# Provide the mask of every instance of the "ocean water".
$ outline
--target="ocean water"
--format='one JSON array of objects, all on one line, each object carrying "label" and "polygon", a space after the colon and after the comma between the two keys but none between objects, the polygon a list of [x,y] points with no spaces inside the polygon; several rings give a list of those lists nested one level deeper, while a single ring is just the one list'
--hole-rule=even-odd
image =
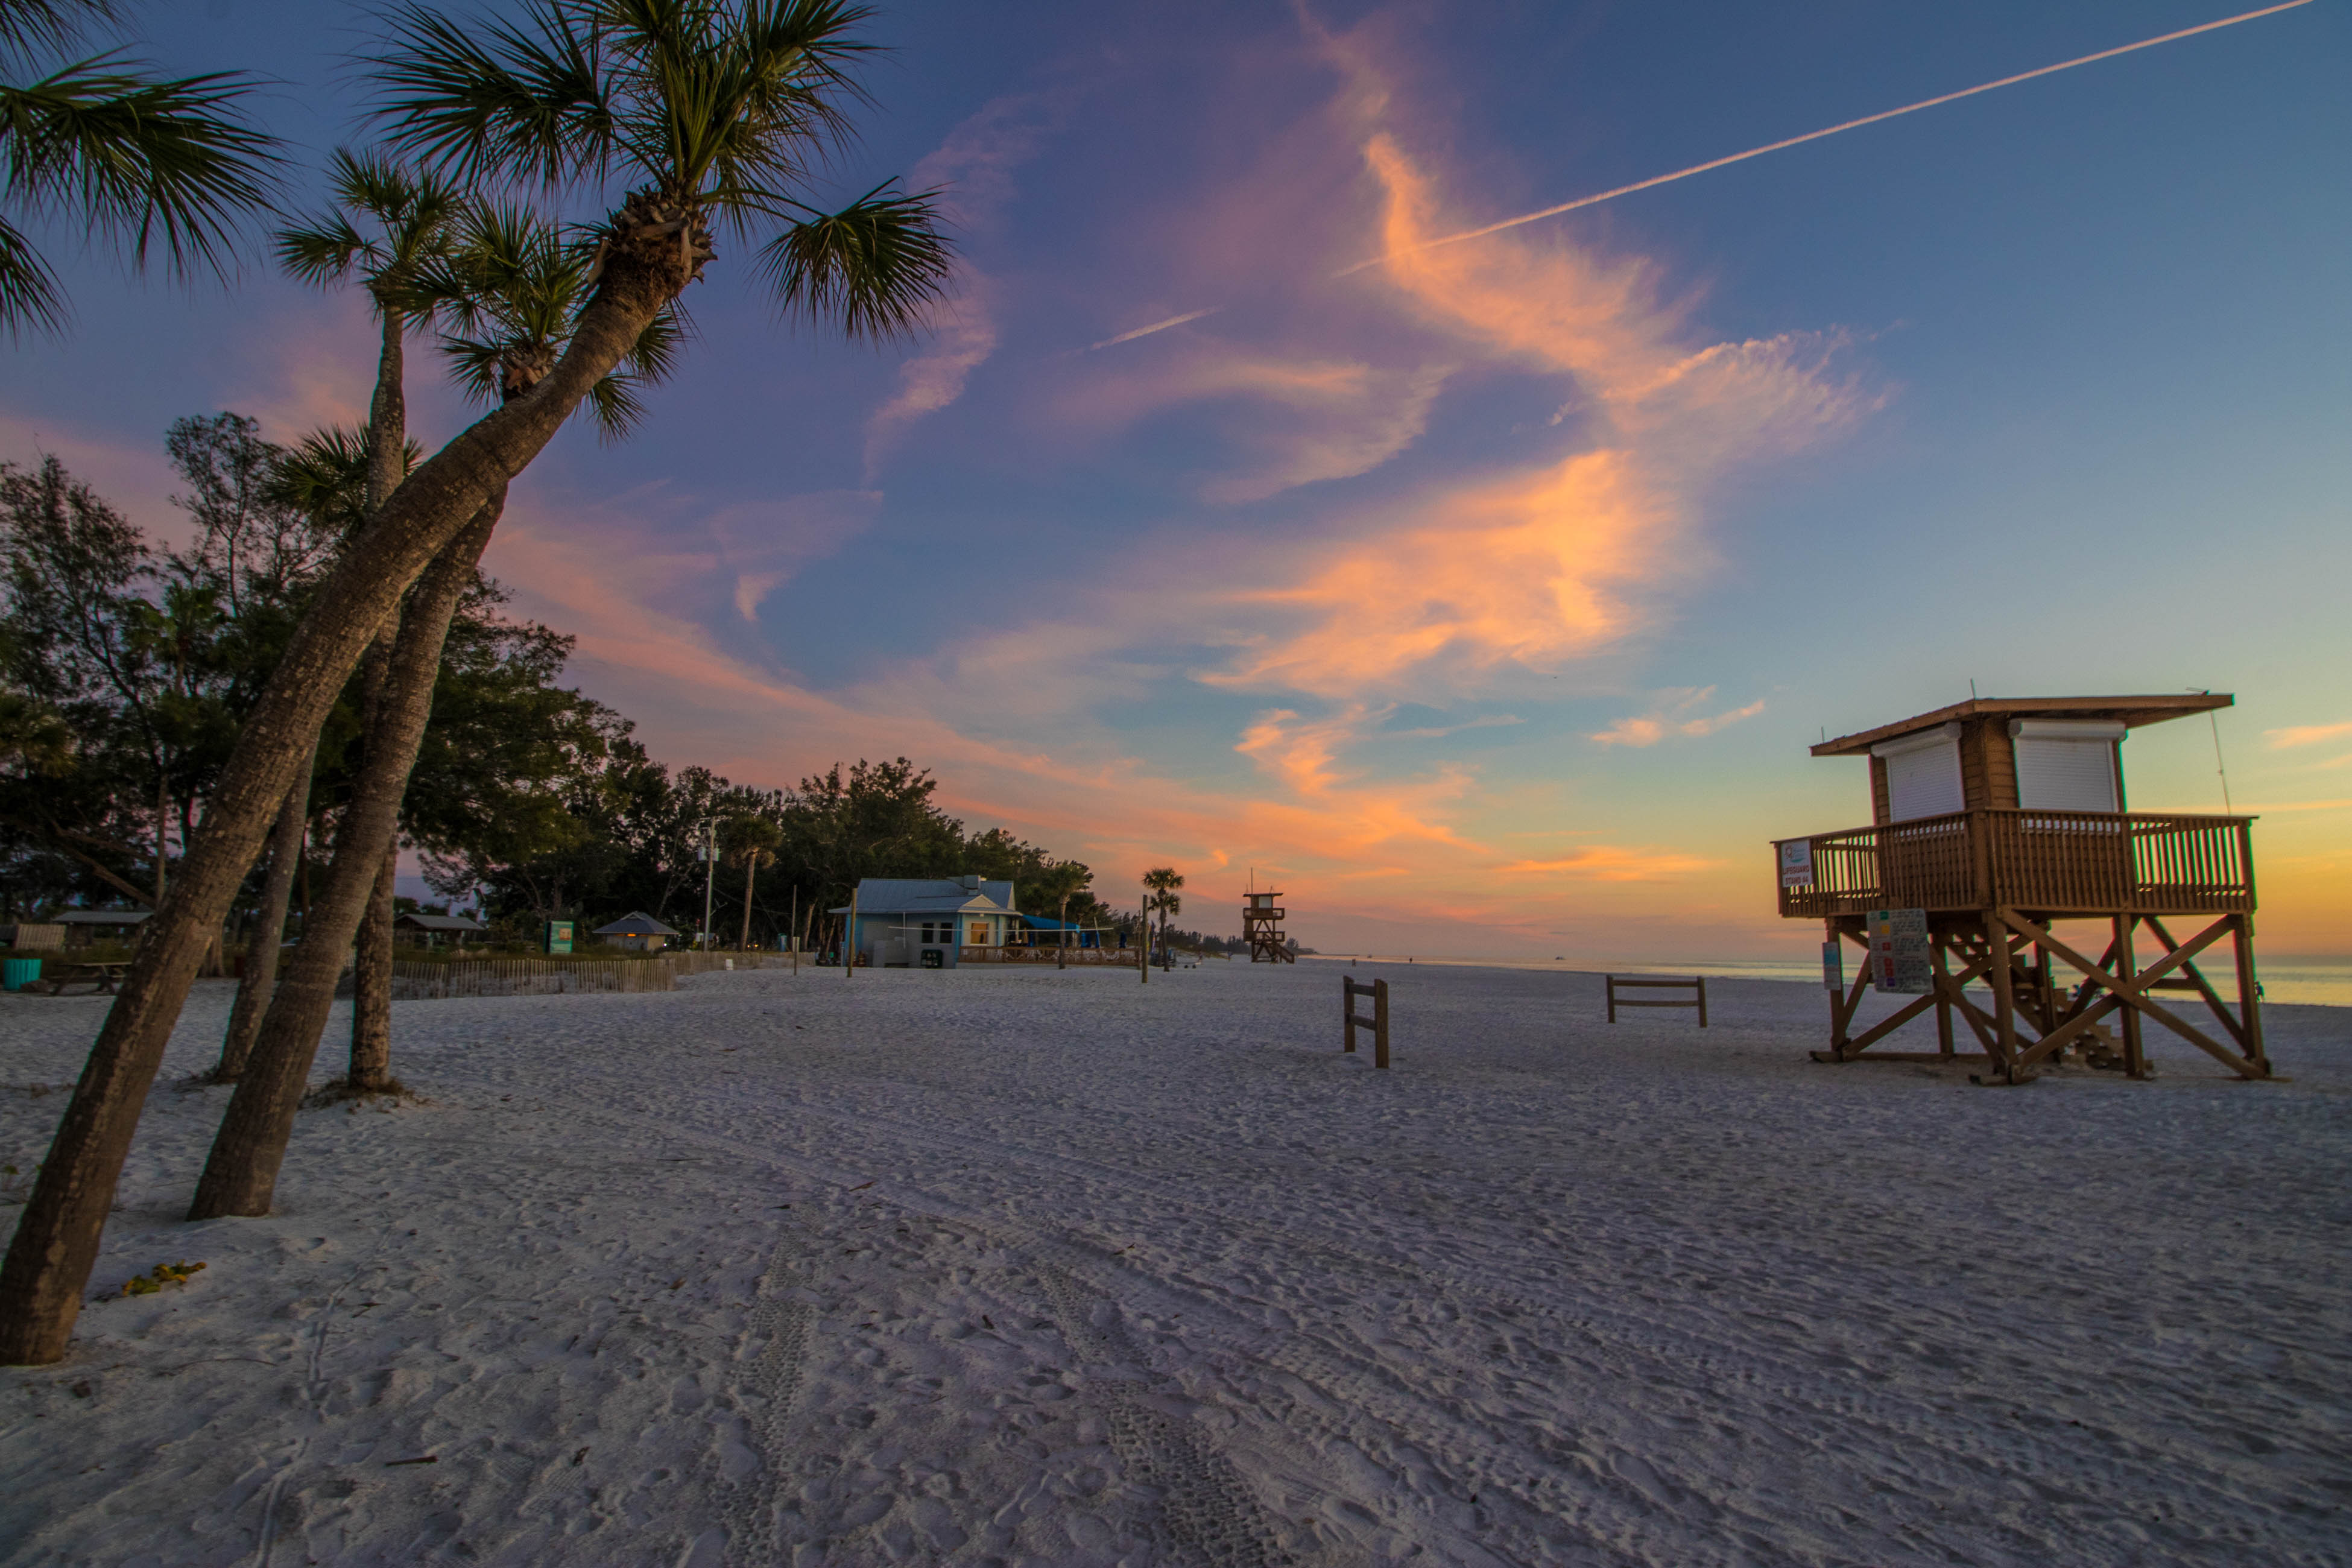
[{"label": "ocean water", "polygon": [[[1570,953],[1553,960],[1516,957],[1374,953],[1345,954],[1309,954],[1310,961],[1385,965],[1410,963],[1628,974],[1704,974],[1713,978],[1789,980],[1819,986],[1822,977],[1818,958],[1697,960],[1674,964],[1627,962],[1606,965]],[[2258,976],[2264,1000],[2272,1003],[2352,1006],[2352,960],[2291,956],[2273,962],[2258,958]],[[2225,946],[2204,954],[2198,967],[2225,999],[2235,1000],[2235,966]],[[1854,977],[1858,952],[1848,951],[1845,972],[1849,984]],[[2144,966],[2151,956],[2143,949]]]}]

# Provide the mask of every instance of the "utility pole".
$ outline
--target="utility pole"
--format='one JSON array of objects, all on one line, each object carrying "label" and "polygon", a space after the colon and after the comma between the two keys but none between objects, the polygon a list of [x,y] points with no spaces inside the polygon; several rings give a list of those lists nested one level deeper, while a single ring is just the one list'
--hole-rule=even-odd
[{"label": "utility pole", "polygon": [[796,976],[799,972],[800,926],[797,906],[797,884],[794,885],[791,919],[786,940],[792,950],[793,959],[793,973]]},{"label": "utility pole", "polygon": [[704,824],[705,835],[702,855],[706,864],[706,903],[698,946],[706,951],[709,947],[712,918],[713,898],[717,856],[715,842],[715,819],[707,819]]}]

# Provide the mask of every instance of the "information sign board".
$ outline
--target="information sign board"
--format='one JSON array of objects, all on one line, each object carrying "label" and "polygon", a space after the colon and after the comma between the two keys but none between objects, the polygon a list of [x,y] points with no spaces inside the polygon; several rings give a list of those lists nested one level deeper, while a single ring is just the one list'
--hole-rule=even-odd
[{"label": "information sign board", "polygon": [[1786,840],[1780,844],[1780,885],[1784,888],[1812,886],[1814,879],[1811,839]]},{"label": "information sign board", "polygon": [[1824,942],[1822,947],[1822,978],[1824,988],[1833,995],[1843,995],[1845,988],[1843,963],[1843,943],[1835,941]]},{"label": "information sign board", "polygon": [[546,927],[546,952],[551,954],[570,954],[573,950],[573,937],[575,922],[565,921],[550,921]]},{"label": "information sign board", "polygon": [[1873,910],[1866,916],[1873,986],[1882,994],[1928,994],[1935,987],[1927,911],[1918,909]]}]

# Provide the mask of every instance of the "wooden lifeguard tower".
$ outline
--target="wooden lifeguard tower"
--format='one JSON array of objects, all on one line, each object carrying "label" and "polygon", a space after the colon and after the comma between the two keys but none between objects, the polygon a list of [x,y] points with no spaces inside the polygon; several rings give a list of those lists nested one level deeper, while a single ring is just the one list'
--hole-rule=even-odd
[{"label": "wooden lifeguard tower", "polygon": [[1251,890],[1246,892],[1243,913],[1244,935],[1250,948],[1250,963],[1296,963],[1297,955],[1289,950],[1280,926],[1287,911],[1276,902],[1282,895],[1279,891],[1255,892],[1253,882]]},{"label": "wooden lifeguard tower", "polygon": [[[2142,1023],[2154,1020],[2248,1079],[2268,1079],[2253,957],[2252,817],[2127,811],[2120,746],[2129,729],[2231,706],[2230,694],[1974,700],[1811,747],[1812,755],[1868,758],[1874,825],[1778,842],[1782,916],[1823,921],[1825,976],[1840,973],[1844,942],[1861,948],[1864,972],[1848,989],[1832,985],[1831,1047],[1811,1053],[1820,1061],[1952,1059],[1956,1015],[1977,1038],[1991,1068],[1980,1081],[2019,1084],[2068,1048],[2143,1078]],[[2226,936],[2235,949],[2235,1011],[2197,968],[2197,956]],[[1930,1006],[1936,1010],[1940,1050],[1931,1053],[1872,1048]],[[1916,998],[1860,1034],[1849,1028],[1873,980]],[[2157,1001],[2154,993],[2194,993],[2219,1025],[2219,1037]],[[1963,992],[1981,977],[1993,993],[1989,1013]],[[2166,923],[2187,916],[2206,921],[2182,942]],[[2143,970],[2138,964],[2141,931],[2164,951]]]}]

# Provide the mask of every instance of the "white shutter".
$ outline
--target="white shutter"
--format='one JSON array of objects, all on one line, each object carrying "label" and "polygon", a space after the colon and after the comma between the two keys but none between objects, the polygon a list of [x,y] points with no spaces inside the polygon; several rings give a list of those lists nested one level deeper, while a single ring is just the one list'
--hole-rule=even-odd
[{"label": "white shutter", "polygon": [[2018,720],[2011,722],[2021,809],[2114,813],[2120,809],[2116,747],[2127,731],[2122,723],[2108,721]]},{"label": "white shutter", "polygon": [[2020,807],[2027,809],[2112,813],[2117,810],[2114,742],[2102,739],[2021,736],[2014,740]]},{"label": "white shutter", "polygon": [[1872,749],[1886,764],[1890,820],[1900,821],[1958,812],[1966,808],[1956,724],[1943,729],[1884,743]]}]

